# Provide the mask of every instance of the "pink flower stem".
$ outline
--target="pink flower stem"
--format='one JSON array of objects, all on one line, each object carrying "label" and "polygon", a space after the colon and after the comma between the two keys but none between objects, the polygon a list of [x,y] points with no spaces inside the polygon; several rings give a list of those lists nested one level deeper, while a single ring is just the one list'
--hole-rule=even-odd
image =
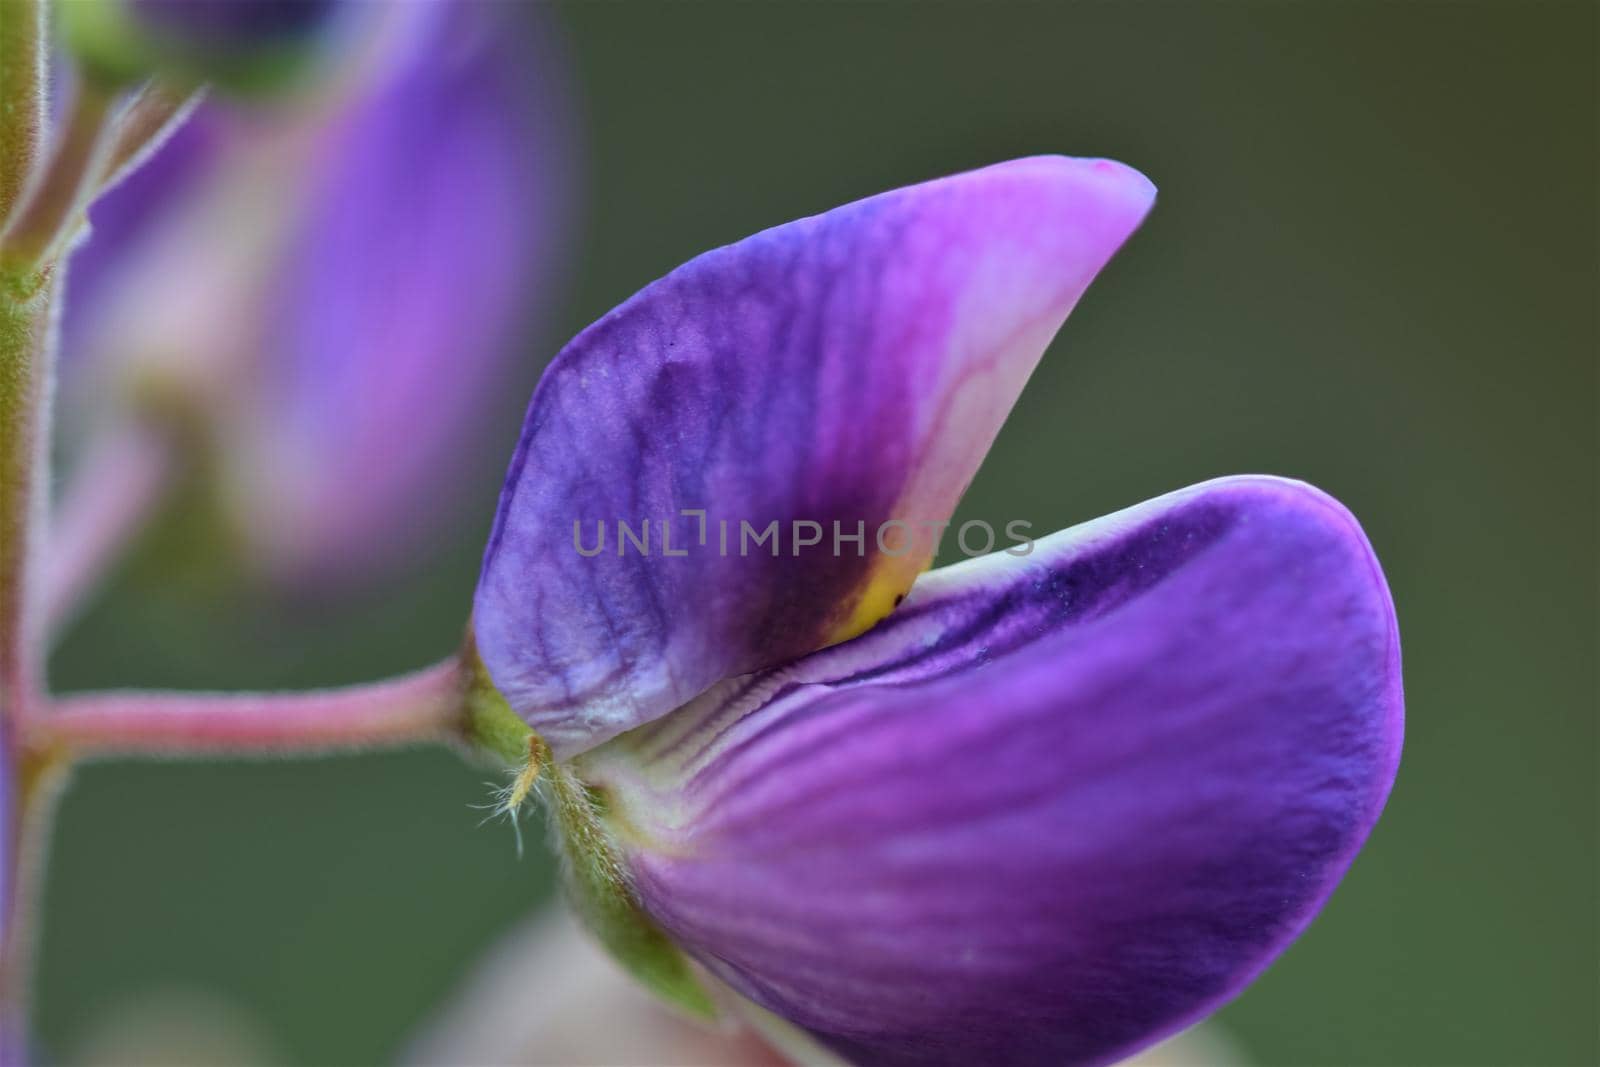
[{"label": "pink flower stem", "polygon": [[114,691],[57,696],[27,726],[29,747],[42,751],[60,751],[71,757],[134,755],[178,756],[235,756],[310,755],[382,747],[462,741],[466,736],[471,673],[457,656],[424,669],[392,680],[332,689],[275,693],[233,693]]}]

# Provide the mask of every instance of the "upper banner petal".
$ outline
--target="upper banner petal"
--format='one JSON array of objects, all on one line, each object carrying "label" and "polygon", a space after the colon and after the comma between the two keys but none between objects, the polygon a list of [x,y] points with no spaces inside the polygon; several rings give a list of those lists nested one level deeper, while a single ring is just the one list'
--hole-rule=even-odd
[{"label": "upper banner petal", "polygon": [[1040,542],[1030,557],[989,557],[929,575],[898,614],[866,636],[771,672],[726,682],[669,716],[580,757],[574,769],[602,793],[635,895],[656,922],[719,977],[855,1062],[870,1064],[1092,1064],[1110,1061],[1186,1025],[1238,992],[1312,919],[1375,823],[1397,770],[1403,717],[1397,628],[1386,582],[1357,523],[1338,503],[1302,483],[1248,476],[1199,485]]},{"label": "upper banner petal", "polygon": [[1091,280],[1147,213],[1155,192],[1143,175],[1114,162],[1040,156],[902,189],[773,229],[699,257],[647,288],[578,336],[553,361],[531,403],[486,554],[475,606],[478,647],[498,688],[560,755],[571,754],[669,711],[724,677],[774,664],[861,632],[887,614],[932,556],[935,524],[947,520],[1042,351]]}]

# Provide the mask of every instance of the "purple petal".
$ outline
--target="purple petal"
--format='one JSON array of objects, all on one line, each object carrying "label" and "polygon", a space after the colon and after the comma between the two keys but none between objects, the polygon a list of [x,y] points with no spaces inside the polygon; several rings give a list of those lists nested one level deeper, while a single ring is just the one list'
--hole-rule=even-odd
[{"label": "purple petal", "polygon": [[858,640],[768,673],[729,681],[673,715],[579,758],[576,771],[603,791],[634,890],[650,916],[721,979],[855,1062],[867,1064],[1101,1064],[1185,1026],[1232,997],[1304,928],[1334,888],[1379,815],[1397,768],[1403,719],[1397,628],[1380,567],[1355,520],[1336,502],[1302,483],[1243,476],[1192,487],[1046,540],[1027,558],[990,557],[931,574],[889,622]]},{"label": "purple petal", "polygon": [[[698,258],[645,289],[580,335],[555,359],[532,400],[485,558],[473,621],[480,651],[497,688],[561,756],[571,754],[669,711],[721,678],[764,667],[860,633],[888,612],[931,558],[935,537],[919,524],[947,521],[1039,356],[1088,284],[1148,212],[1155,192],[1143,175],[1114,162],[1040,156],[902,189],[773,229]],[[881,552],[874,534],[890,519],[908,521],[913,539],[890,527]],[[614,539],[590,559],[576,549],[593,549],[602,525]],[[648,522],[653,551],[640,552],[636,533]],[[776,539],[757,545],[743,536],[763,533],[776,522]],[[835,530],[863,543],[831,541]]]}]

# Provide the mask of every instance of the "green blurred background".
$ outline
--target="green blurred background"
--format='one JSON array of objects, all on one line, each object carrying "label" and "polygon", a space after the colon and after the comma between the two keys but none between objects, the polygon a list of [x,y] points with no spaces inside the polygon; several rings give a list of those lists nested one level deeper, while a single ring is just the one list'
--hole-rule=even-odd
[{"label": "green blurred background", "polygon": [[[966,517],[1027,518],[1051,530],[1210,476],[1255,470],[1308,478],[1360,515],[1386,567],[1402,619],[1409,715],[1406,755],[1387,815],[1321,919],[1221,1020],[1252,1060],[1270,1064],[1572,1064],[1596,1062],[1596,7],[1582,4],[780,5],[632,3],[561,7],[585,135],[583,205],[563,303],[549,332],[531,342],[516,404],[559,342],[652,278],[702,249],[889,187],[1036,151],[1109,156],[1142,167],[1163,190],[1155,215],[1085,300],[1035,377],[963,507]],[[69,1058],[100,1017],[150,990],[206,988],[254,1015],[289,1062],[360,1064],[385,1060],[495,937],[551,894],[550,859],[536,846],[519,860],[507,827],[478,825],[486,775],[441,752],[313,762],[94,766],[80,773],[62,807],[46,901],[38,1034],[47,1051]],[[496,458],[445,552],[383,595],[314,616],[238,592],[164,581],[161,536],[147,544],[68,637],[52,663],[57,688],[294,686],[362,680],[432,662],[458,640],[502,460]],[[508,456],[517,417],[508,405],[500,432]]]}]

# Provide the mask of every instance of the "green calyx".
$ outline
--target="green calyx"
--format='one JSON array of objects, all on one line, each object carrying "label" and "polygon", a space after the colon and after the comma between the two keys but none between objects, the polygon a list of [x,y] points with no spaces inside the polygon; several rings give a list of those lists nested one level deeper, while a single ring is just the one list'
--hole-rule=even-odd
[{"label": "green calyx", "polygon": [[475,750],[511,767],[520,767],[530,758],[530,740],[542,746],[531,729],[512,709],[494,685],[470,639],[460,654],[467,680],[464,733],[467,742]]},{"label": "green calyx", "polygon": [[607,823],[605,794],[583,782],[568,765],[555,761],[546,743],[515,713],[494,686],[473,648],[469,647],[461,654],[468,670],[466,738],[474,748],[520,770],[512,795],[513,807],[522,800],[517,791],[537,782],[556,826],[565,864],[565,883],[568,896],[583,922],[620,964],[649,989],[679,1009],[704,1020],[716,1017],[716,1007],[681,949],[641,908],[629,884],[616,837]]},{"label": "green calyx", "polygon": [[567,866],[567,888],[580,917],[612,955],[642,983],[672,1004],[694,1016],[708,1020],[716,1016],[716,1007],[680,948],[641,909],[625,877],[615,839],[606,825],[604,795],[580,781],[565,765],[555,764],[547,772],[548,796],[559,830]]}]

